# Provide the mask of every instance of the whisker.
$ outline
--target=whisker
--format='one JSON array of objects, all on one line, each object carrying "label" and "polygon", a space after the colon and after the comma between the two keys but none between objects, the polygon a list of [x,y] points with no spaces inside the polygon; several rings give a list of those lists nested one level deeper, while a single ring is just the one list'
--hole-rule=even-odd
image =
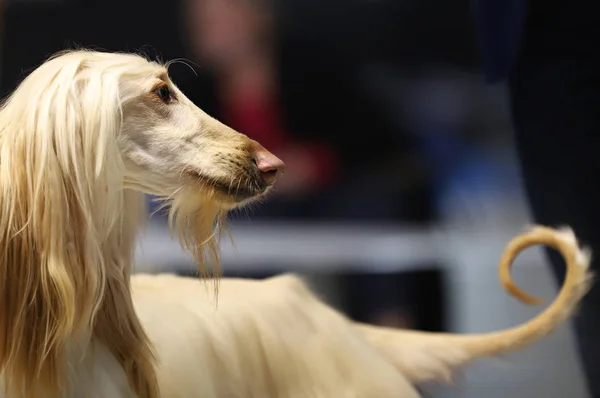
[{"label": "whisker", "polygon": [[165,67],[168,71],[170,67],[171,66],[179,63],[187,66],[197,77],[198,73],[192,65],[196,66],[197,68],[201,69],[201,67],[196,63],[188,59],[182,58],[177,58],[169,61],[165,63]]}]

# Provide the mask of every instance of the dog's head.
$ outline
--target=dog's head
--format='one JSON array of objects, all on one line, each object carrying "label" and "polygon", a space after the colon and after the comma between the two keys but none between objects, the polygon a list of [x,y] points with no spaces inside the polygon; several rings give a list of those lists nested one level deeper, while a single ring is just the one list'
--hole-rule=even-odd
[{"label": "dog's head", "polygon": [[199,191],[226,210],[265,194],[283,171],[283,162],[266,150],[258,143],[224,125],[208,115],[192,103],[170,80],[165,67],[140,58],[130,61],[135,67],[134,72],[123,77],[120,82],[121,104],[123,118],[119,136],[119,147],[125,163],[125,178],[128,186],[140,189],[148,193],[168,197],[182,190],[192,193]]},{"label": "dog's head", "polygon": [[79,51],[72,51],[53,57],[31,73],[0,108],[0,314],[0,369],[8,397],[22,394],[51,396],[65,387],[65,351],[73,336],[89,336],[92,330],[121,360],[139,396],[152,397],[156,386],[147,341],[132,306],[128,278],[141,195],[135,191],[162,196],[173,205],[171,214],[183,243],[201,263],[206,246],[215,255],[214,229],[216,220],[230,209],[265,194],[283,170],[283,163],[257,143],[218,122],[197,108],[170,80],[165,67],[135,55]]},{"label": "dog's head", "polygon": [[[219,122],[200,109],[185,96],[169,78],[166,67],[129,54],[123,61],[130,70],[119,75],[119,107],[122,117],[118,132],[118,149],[124,165],[124,186],[162,197],[171,208],[170,219],[175,226],[184,247],[189,250],[202,266],[206,252],[215,260],[216,250],[214,230],[228,210],[245,204],[264,196],[284,170],[284,163],[257,142]],[[113,55],[115,61],[122,57]]]}]

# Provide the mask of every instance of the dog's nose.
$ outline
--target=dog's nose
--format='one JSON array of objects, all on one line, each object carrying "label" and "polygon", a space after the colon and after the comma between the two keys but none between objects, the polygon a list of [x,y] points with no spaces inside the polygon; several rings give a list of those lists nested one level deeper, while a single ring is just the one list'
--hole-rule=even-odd
[{"label": "dog's nose", "polygon": [[270,185],[274,183],[280,175],[284,173],[285,169],[285,163],[263,147],[259,143],[254,143],[252,157],[264,181]]}]

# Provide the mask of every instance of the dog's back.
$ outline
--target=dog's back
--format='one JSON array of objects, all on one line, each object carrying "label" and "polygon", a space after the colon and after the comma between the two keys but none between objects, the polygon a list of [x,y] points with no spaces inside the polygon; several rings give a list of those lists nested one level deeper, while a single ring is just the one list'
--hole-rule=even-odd
[{"label": "dog's back", "polygon": [[220,281],[217,300],[210,283],[168,275],[138,275],[133,277],[133,289],[137,311],[156,348],[160,362],[158,374],[163,395],[170,398],[198,396],[207,397],[268,397],[329,398],[333,397],[416,398],[418,394],[401,373],[397,370],[360,336],[347,319],[323,303],[295,276],[283,276],[260,281],[225,279]]}]

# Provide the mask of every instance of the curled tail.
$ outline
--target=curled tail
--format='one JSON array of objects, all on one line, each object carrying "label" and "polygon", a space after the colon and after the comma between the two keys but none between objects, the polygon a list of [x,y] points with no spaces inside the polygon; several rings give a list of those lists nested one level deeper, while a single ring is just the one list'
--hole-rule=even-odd
[{"label": "curled tail", "polygon": [[520,300],[529,304],[538,304],[542,301],[531,296],[518,288],[511,279],[510,273],[512,264],[517,255],[524,250],[534,245],[544,245],[558,250],[564,258],[567,270],[565,279],[557,297],[543,312],[529,321],[516,327],[501,331],[487,334],[468,336],[463,336],[466,348],[475,356],[488,356],[520,348],[535,342],[550,333],[569,318],[577,308],[580,301],[590,288],[591,282],[591,276],[588,271],[592,253],[580,247],[574,234],[570,228],[555,229],[544,227],[534,227],[529,231],[514,238],[508,245],[500,261],[499,268],[499,274],[502,285],[511,294]]},{"label": "curled tail", "polygon": [[367,325],[357,325],[358,329],[368,341],[390,359],[399,370],[414,382],[418,382],[437,379],[449,380],[453,370],[478,358],[495,355],[521,348],[536,342],[552,332],[572,315],[581,300],[591,286],[591,276],[588,271],[592,255],[589,251],[580,247],[571,229],[567,228],[555,229],[538,226],[512,239],[509,243],[499,263],[499,274],[502,285],[509,293],[525,303],[538,304],[540,300],[524,292],[513,283],[510,273],[512,264],[519,253],[528,248],[537,245],[544,245],[558,250],[566,261],[566,277],[557,297],[546,309],[534,318],[518,326],[500,331],[481,334],[464,335],[395,330]]}]

